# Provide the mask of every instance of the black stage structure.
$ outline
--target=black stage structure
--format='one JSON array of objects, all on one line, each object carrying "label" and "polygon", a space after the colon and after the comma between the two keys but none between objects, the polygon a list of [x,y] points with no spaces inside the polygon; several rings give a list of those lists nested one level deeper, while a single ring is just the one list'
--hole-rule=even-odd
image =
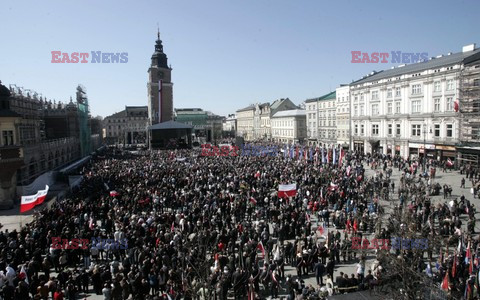
[{"label": "black stage structure", "polygon": [[169,121],[161,123],[155,124],[148,128],[149,142],[149,149],[179,149],[192,148],[192,134],[193,126],[191,125],[173,121]]}]

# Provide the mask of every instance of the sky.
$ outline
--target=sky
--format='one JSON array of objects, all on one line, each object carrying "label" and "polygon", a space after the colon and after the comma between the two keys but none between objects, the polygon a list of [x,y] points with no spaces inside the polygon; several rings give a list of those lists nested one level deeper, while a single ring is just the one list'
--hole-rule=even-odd
[{"label": "sky", "polygon": [[[34,91],[52,100],[67,102],[74,96],[78,83],[86,87],[92,116],[108,116],[129,106],[147,105],[147,73],[154,50],[158,24],[164,49],[172,68],[173,98],[175,108],[200,108],[225,116],[254,103],[272,102],[280,98],[290,98],[296,105],[309,98],[318,97],[335,90],[338,86],[358,79],[374,70],[379,71],[399,64],[383,63],[351,63],[352,57],[351,50],[371,53],[397,51],[418,53],[427,52],[429,57],[462,51],[462,46],[474,43],[480,48],[480,32],[478,28],[478,14],[480,1],[392,1],[251,0],[233,1],[229,0],[121,1],[34,1],[0,0],[0,79],[4,85],[14,84]],[[51,50],[66,53],[94,51],[128,53],[128,63],[51,63],[52,57]]]}]

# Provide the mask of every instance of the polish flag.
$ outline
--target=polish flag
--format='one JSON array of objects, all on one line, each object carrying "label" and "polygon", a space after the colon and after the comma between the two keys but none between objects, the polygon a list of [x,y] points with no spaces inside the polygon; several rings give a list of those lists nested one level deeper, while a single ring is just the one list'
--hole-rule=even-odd
[{"label": "polish flag", "polygon": [[262,242],[260,241],[257,246],[257,250],[258,248],[262,253],[263,258],[265,258],[265,250]]},{"label": "polish flag", "polygon": [[457,98],[454,102],[454,111],[457,112],[459,111],[459,101]]},{"label": "polish flag", "polygon": [[29,284],[28,277],[24,267],[24,265],[22,265],[19,275],[20,275],[20,278],[23,278],[21,277],[25,278],[25,282],[28,284]]},{"label": "polish flag", "polygon": [[351,170],[351,166],[348,166],[346,170],[346,175],[349,176],[350,176]]},{"label": "polish flag", "polygon": [[278,197],[292,197],[296,195],[296,183],[292,184],[280,184],[279,186],[278,193]]},{"label": "polish flag", "polygon": [[110,196],[112,197],[116,197],[120,195],[117,191],[113,190],[114,191],[110,191]]},{"label": "polish flag", "polygon": [[48,193],[49,187],[47,184],[45,190],[39,190],[35,195],[27,196],[22,196],[21,198],[20,213],[25,212],[30,210],[34,208],[34,207],[43,203]]},{"label": "polish flag", "polygon": [[249,200],[251,204],[252,203],[254,205],[258,204],[257,203],[256,199],[255,199],[252,197],[251,196]]},{"label": "polish flag", "polygon": [[260,171],[257,171],[255,175],[254,176],[255,178],[259,178],[261,176]]}]

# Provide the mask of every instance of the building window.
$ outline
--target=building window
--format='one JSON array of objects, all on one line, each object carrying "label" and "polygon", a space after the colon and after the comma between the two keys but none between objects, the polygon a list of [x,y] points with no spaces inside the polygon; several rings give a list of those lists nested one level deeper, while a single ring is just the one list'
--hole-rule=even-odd
[{"label": "building window", "polygon": [[451,97],[447,97],[446,100],[446,111],[453,111],[453,98]]},{"label": "building window", "polygon": [[363,116],[364,114],[364,105],[360,105],[360,116]]},{"label": "building window", "polygon": [[392,89],[388,89],[387,92],[387,98],[392,98]]},{"label": "building window", "polygon": [[434,84],[434,92],[440,92],[441,90],[441,85],[440,81],[435,81]]},{"label": "building window", "polygon": [[453,124],[447,124],[446,127],[446,137],[453,137]]},{"label": "building window", "polygon": [[473,86],[477,87],[480,86],[480,79],[475,79],[473,83]]},{"label": "building window", "polygon": [[358,114],[358,107],[356,104],[354,107],[354,116],[357,116]]},{"label": "building window", "polygon": [[393,124],[388,124],[388,135],[392,135],[393,131]]},{"label": "building window", "polygon": [[434,124],[434,137],[440,137],[440,124]]},{"label": "building window", "polygon": [[439,101],[442,101],[438,98],[437,98],[435,99],[434,100],[434,112],[440,112],[440,108],[441,110],[440,106],[441,102]]},{"label": "building window", "polygon": [[355,96],[354,98],[354,102],[358,102],[358,96]]},{"label": "building window", "polygon": [[372,135],[376,136],[377,135],[379,134],[379,125],[377,124],[372,124]]},{"label": "building window", "polygon": [[357,135],[358,135],[358,124],[355,124],[354,130],[354,134]]},{"label": "building window", "polygon": [[372,115],[378,115],[379,113],[378,104],[372,104]]},{"label": "building window", "polygon": [[416,95],[421,94],[422,90],[422,88],[421,84],[416,84],[412,85],[412,95]]},{"label": "building window", "polygon": [[401,95],[401,88],[400,87],[396,87],[395,90],[395,95],[396,97],[400,97]]},{"label": "building window", "polygon": [[401,124],[396,124],[396,135],[399,136],[400,136],[401,132]]},{"label": "building window", "polygon": [[419,124],[412,124],[412,136],[417,137],[419,137],[421,133],[421,125]]},{"label": "building window", "polygon": [[3,145],[5,146],[14,145],[13,132],[14,131],[8,130],[7,131],[3,131],[3,135],[2,133],[3,139]]},{"label": "building window", "polygon": [[394,103],[390,102],[388,103],[387,104],[387,114],[392,114],[393,112],[393,104]]},{"label": "building window", "polygon": [[379,97],[378,93],[379,95],[378,91],[372,91],[372,98],[370,99],[374,100],[378,100],[379,98]]},{"label": "building window", "polygon": [[454,83],[453,79],[449,79],[451,80],[447,80],[447,87],[446,89],[450,91],[454,89]]},{"label": "building window", "polygon": [[396,114],[400,114],[401,112],[401,103],[399,102],[395,102],[395,112]]},{"label": "building window", "polygon": [[421,104],[420,100],[414,100],[416,101],[412,101],[412,113],[420,113],[421,111]]},{"label": "building window", "polygon": [[364,124],[361,124],[360,129],[361,127],[361,134],[363,137],[364,133]]}]

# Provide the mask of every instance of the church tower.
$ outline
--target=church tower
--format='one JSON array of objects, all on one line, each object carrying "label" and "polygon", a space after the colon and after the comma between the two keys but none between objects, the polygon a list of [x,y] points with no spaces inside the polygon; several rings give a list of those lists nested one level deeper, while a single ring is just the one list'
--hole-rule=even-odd
[{"label": "church tower", "polygon": [[163,51],[162,41],[160,39],[160,35],[159,31],[155,46],[155,51],[151,58],[151,65],[148,70],[149,80],[147,85],[148,89],[148,116],[150,125],[173,120],[173,84],[171,81],[171,74],[172,68],[168,66],[167,62],[168,60],[166,55]]}]

